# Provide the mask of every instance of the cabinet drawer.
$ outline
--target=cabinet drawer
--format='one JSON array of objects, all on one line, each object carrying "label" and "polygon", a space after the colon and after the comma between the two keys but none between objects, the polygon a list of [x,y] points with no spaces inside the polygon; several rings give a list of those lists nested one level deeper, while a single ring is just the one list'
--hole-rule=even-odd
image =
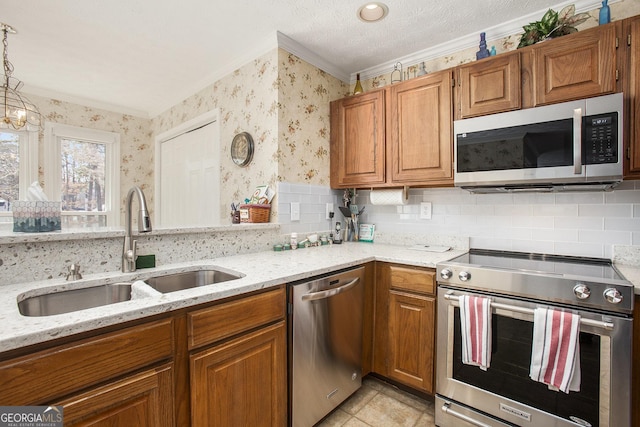
[{"label": "cabinet drawer", "polygon": [[0,401],[4,406],[45,404],[56,398],[95,384],[111,379],[161,360],[171,358],[173,354],[173,330],[171,318],[139,326],[132,327],[120,331],[82,340],[71,344],[56,347],[18,358],[6,361],[0,364]]},{"label": "cabinet drawer", "polygon": [[189,349],[196,348],[237,334],[283,318],[285,314],[286,301],[285,288],[281,287],[275,290],[232,301],[196,311],[188,314]]},{"label": "cabinet drawer", "polygon": [[390,278],[391,288],[423,293],[435,294],[435,271],[419,269],[415,267],[404,267],[392,265],[390,268]]}]

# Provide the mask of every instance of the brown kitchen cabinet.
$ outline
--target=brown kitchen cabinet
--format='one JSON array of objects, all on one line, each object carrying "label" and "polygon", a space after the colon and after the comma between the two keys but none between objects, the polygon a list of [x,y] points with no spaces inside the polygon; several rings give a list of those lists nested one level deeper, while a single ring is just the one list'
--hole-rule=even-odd
[{"label": "brown kitchen cabinet", "polygon": [[533,73],[533,106],[549,104],[607,94],[616,92],[617,86],[617,76],[616,47],[618,42],[617,31],[620,23],[613,23],[589,29],[534,45],[528,48],[528,53],[532,61],[530,65]]},{"label": "brown kitchen cabinet", "polygon": [[513,52],[466,64],[457,67],[457,101],[458,107],[457,118],[461,119],[519,109],[521,108],[521,69],[520,52]]},{"label": "brown kitchen cabinet", "polygon": [[451,131],[453,110],[452,99],[452,70],[447,70],[412,79],[380,89],[331,102],[331,188],[368,188],[398,186],[432,186],[453,185],[452,160],[453,156]]},{"label": "brown kitchen cabinet", "polygon": [[627,136],[625,139],[625,178],[640,179],[640,62],[640,17],[635,17],[624,21],[623,44],[627,51],[626,60],[627,60],[626,73],[624,73],[625,85],[625,93],[627,113],[625,117],[629,118],[625,124],[625,129]]},{"label": "brown kitchen cabinet", "polygon": [[285,321],[286,303],[285,286],[174,311],[150,320],[140,320],[87,333],[0,354],[0,402],[4,405],[63,405],[65,426],[147,426],[151,427],[235,425],[245,419],[244,425],[285,426],[287,413],[286,328]]},{"label": "brown kitchen cabinet", "polygon": [[163,319],[36,351],[0,362],[0,401],[4,405],[63,405],[65,425],[174,426],[174,402],[173,365],[173,319]]},{"label": "brown kitchen cabinet", "polygon": [[431,269],[386,263],[376,263],[376,292],[374,371],[392,380],[417,390],[431,394],[434,394],[435,320],[435,271]]},{"label": "brown kitchen cabinet", "polygon": [[191,427],[210,427],[235,425],[268,426],[285,426],[287,422],[287,395],[286,326],[284,320],[286,306],[285,287],[273,290],[188,313],[189,346],[192,351],[189,358],[191,405]]},{"label": "brown kitchen cabinet", "polygon": [[453,185],[452,115],[453,111],[452,98],[452,71],[448,70],[431,74],[393,85],[388,88],[387,117],[387,166],[390,170],[390,176],[387,176],[387,183],[394,184],[422,186],[427,185]]},{"label": "brown kitchen cabinet", "polygon": [[385,183],[385,89],[379,89],[355,96],[341,99],[331,102],[330,107],[331,134],[330,139],[330,183],[332,188],[344,188],[379,185]]}]

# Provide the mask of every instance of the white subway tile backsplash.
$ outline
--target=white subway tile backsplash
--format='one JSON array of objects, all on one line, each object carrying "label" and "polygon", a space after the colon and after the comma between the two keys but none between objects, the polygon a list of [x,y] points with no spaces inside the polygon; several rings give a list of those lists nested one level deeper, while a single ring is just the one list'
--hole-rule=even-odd
[{"label": "white subway tile backsplash", "polygon": [[[421,234],[469,237],[470,247],[582,256],[610,257],[613,244],[640,245],[640,183],[625,183],[613,192],[561,193],[533,193],[486,195],[476,195],[457,188],[417,189],[409,191],[409,204],[400,206],[372,206],[369,200],[370,190],[359,190],[354,203],[366,208],[360,222],[376,223],[376,230],[388,236]],[[345,221],[338,207],[342,205],[342,190],[332,190],[328,187],[280,183],[279,188],[279,206],[296,200],[301,203],[301,221],[292,223],[284,212],[289,210],[280,207],[279,221],[282,233],[299,232],[310,232],[333,229],[334,221]],[[419,219],[419,203],[424,201],[432,202],[432,220]],[[325,203],[334,203],[335,216],[330,226],[325,218]]]}]

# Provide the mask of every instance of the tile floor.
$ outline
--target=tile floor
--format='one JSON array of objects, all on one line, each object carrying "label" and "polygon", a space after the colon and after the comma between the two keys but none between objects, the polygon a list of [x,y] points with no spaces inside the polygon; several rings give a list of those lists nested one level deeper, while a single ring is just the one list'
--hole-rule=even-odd
[{"label": "tile floor", "polygon": [[435,427],[434,414],[434,403],[433,399],[425,400],[397,388],[376,378],[366,377],[361,388],[337,409],[320,423],[316,427]]}]

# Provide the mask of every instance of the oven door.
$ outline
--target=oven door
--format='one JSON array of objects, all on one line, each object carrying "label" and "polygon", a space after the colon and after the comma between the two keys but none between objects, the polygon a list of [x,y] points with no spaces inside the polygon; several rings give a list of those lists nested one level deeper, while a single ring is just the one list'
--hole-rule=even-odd
[{"label": "oven door", "polygon": [[[502,426],[506,423],[521,426],[590,426],[613,427],[630,425],[631,414],[630,401],[630,390],[632,319],[575,310],[582,318],[580,336],[581,387],[579,392],[564,393],[549,390],[546,385],[529,379],[533,329],[533,309],[544,304],[490,295],[492,302],[492,353],[490,366],[485,372],[475,366],[462,364],[458,297],[470,292],[439,286],[438,291],[438,317],[436,393],[446,404],[436,410],[436,424],[441,427],[467,425],[488,426]],[[462,407],[464,411],[452,410],[452,405]],[[486,419],[496,419],[492,423]]]}]

